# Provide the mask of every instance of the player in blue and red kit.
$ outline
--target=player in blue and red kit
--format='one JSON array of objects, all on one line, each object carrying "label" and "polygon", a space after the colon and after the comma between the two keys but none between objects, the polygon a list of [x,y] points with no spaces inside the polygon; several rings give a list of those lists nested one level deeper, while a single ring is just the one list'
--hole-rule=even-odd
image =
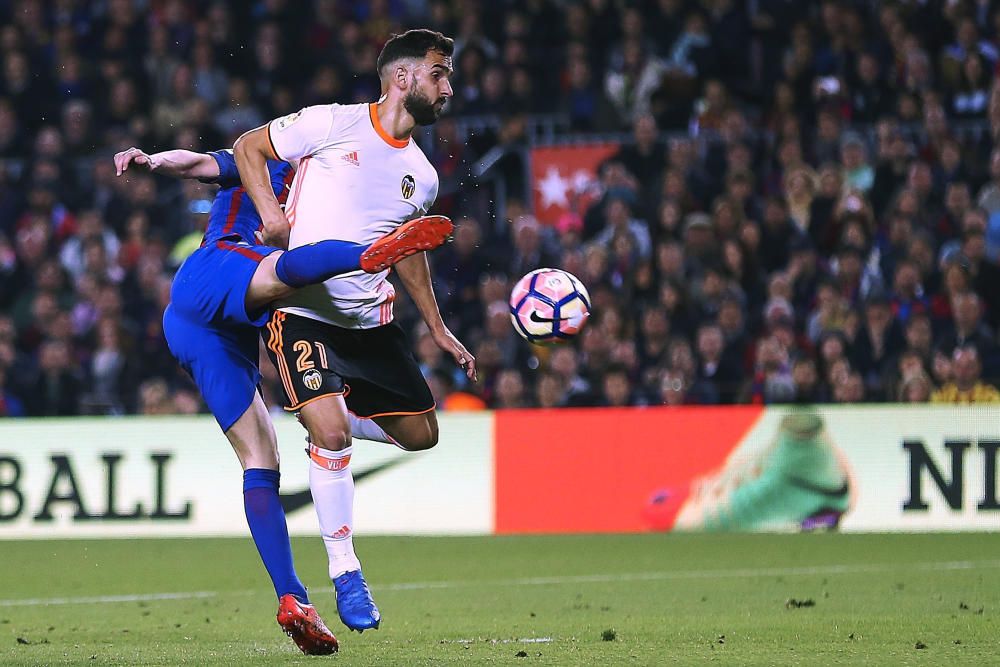
[{"label": "player in blue and red kit", "polygon": [[[325,654],[337,651],[337,640],[319,617],[294,569],[284,513],[278,495],[280,477],[275,433],[257,386],[260,381],[258,331],[268,320],[267,304],[303,286],[324,281],[333,276],[354,271],[377,273],[413,254],[440,246],[452,231],[451,221],[439,215],[414,219],[369,245],[337,240],[324,241],[286,251],[260,243],[267,233],[249,196],[244,192],[231,150],[201,153],[177,149],[149,155],[134,147],[115,155],[116,174],[122,176],[132,164],[155,173],[216,183],[221,187],[211,207],[208,227],[201,245],[182,265],[173,282],[170,304],[164,314],[164,333],[172,354],[193,378],[209,408],[232,445],[244,470],[244,503],[250,531],[279,598],[278,623],[305,654]],[[268,170],[274,193],[281,203],[287,198],[294,173],[293,165],[282,161],[269,161]],[[271,241],[284,245],[288,241],[279,237]]]}]

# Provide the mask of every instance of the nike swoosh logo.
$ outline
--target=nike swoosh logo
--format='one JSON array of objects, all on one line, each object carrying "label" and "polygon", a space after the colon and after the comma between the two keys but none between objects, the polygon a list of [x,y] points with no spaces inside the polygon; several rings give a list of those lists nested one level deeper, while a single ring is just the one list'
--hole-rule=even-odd
[{"label": "nike swoosh logo", "polygon": [[[313,503],[313,501],[310,489],[308,487],[303,490],[298,492],[284,493],[280,494],[279,498],[286,515],[296,511]],[[359,483],[363,480],[378,474],[396,466],[404,462],[407,457],[398,457],[366,469],[362,471],[357,472],[353,475],[355,484]]]},{"label": "nike swoosh logo", "polygon": [[537,311],[532,310],[529,315],[529,319],[533,322],[538,323],[551,323],[563,321],[568,318],[548,318],[538,315]]},{"label": "nike swoosh logo", "polygon": [[839,498],[849,493],[849,485],[846,479],[841,487],[834,488],[818,485],[806,480],[796,477],[791,477],[787,479],[791,485],[802,489],[833,498]]}]

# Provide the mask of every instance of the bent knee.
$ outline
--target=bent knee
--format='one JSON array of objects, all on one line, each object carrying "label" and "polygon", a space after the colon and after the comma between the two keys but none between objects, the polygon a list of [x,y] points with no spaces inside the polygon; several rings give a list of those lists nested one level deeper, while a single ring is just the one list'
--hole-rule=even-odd
[{"label": "bent knee", "polygon": [[313,445],[320,448],[332,451],[339,451],[344,449],[351,445],[351,432],[347,429],[333,429],[310,432],[310,440]]},{"label": "bent knee", "polygon": [[261,309],[274,301],[291,295],[295,289],[281,281],[277,275],[275,266],[283,251],[278,251],[266,256],[259,264],[252,277],[245,296],[245,305],[249,311]]}]

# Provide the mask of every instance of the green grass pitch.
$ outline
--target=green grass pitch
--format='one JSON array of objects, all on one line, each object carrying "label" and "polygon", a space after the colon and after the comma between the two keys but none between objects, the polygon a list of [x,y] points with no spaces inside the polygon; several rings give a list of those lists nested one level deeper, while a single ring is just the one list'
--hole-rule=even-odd
[{"label": "green grass pitch", "polygon": [[538,665],[791,664],[994,665],[1000,652],[1000,536],[993,534],[883,535],[811,535],[667,535],[448,538],[359,538],[356,543],[383,617],[382,629],[359,636],[340,625],[326,575],[325,553],[318,539],[295,539],[296,562],[319,610],[341,641],[341,653],[325,657],[303,657],[275,625],[275,600],[250,539],[0,541],[0,665],[414,665],[471,664]]}]

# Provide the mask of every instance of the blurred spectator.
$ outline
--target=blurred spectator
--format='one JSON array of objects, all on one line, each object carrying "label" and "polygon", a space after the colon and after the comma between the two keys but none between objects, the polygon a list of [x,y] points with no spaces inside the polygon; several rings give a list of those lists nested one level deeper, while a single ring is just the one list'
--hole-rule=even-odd
[{"label": "blurred spectator", "polygon": [[892,294],[890,301],[891,309],[899,322],[905,325],[912,316],[919,313],[927,313],[930,309],[930,302],[921,283],[919,269],[915,262],[907,258],[901,258],[895,265]]},{"label": "blurred spectator", "polygon": [[952,110],[957,117],[981,117],[985,115],[989,96],[989,89],[991,77],[989,67],[984,61],[983,57],[977,53],[968,54],[961,65],[961,70],[957,84],[952,87]]},{"label": "blurred spectator", "polygon": [[194,46],[192,51],[193,69],[192,73],[193,81],[193,87],[200,99],[207,103],[211,107],[217,107],[222,101],[228,85],[226,72],[216,64],[214,49],[209,42],[200,42]]},{"label": "blurred spectator", "polygon": [[[119,283],[122,278],[121,272],[114,267],[114,261],[118,257],[121,245],[118,237],[110,230],[105,227],[97,211],[89,210],[81,213],[78,228],[73,236],[66,240],[60,253],[60,259],[63,266],[76,281],[86,272],[98,278],[111,279]],[[88,250],[88,244],[93,244]]]},{"label": "blurred spectator", "polygon": [[648,189],[656,178],[660,175],[660,171],[666,163],[666,152],[658,137],[656,122],[652,115],[644,114],[637,117],[634,122],[633,141],[622,148],[616,157],[629,172],[637,177],[643,189]]},{"label": "blurred spectator", "polygon": [[216,113],[214,120],[215,129],[228,139],[234,139],[244,132],[260,125],[266,120],[251,102],[250,95],[250,87],[246,80],[241,78],[234,78],[229,81],[228,94],[228,105]]},{"label": "blurred spectator", "polygon": [[190,66],[184,64],[175,68],[171,75],[170,90],[154,105],[152,117],[152,129],[155,137],[160,143],[165,143],[174,136],[175,128],[185,125],[190,118],[191,108],[195,98],[194,77]]},{"label": "blurred spectator", "polygon": [[838,362],[848,363],[849,343],[843,331],[839,330],[824,332],[817,343],[818,359],[818,367],[823,379],[828,385],[833,386],[836,381],[834,375]]},{"label": "blurred spectator", "polygon": [[572,347],[557,347],[550,356],[550,365],[552,372],[565,389],[565,404],[572,406],[579,406],[588,404],[591,399],[591,384],[579,374],[579,368],[577,354]]},{"label": "blurred spectator", "polygon": [[612,64],[605,78],[605,90],[621,117],[631,122],[640,116],[649,112],[651,98],[667,68],[661,60],[650,53],[639,39],[634,38],[626,41],[623,45],[620,56]]},{"label": "blurred spectator", "polygon": [[495,397],[492,407],[498,409],[521,408],[529,406],[525,394],[525,386],[521,373],[513,369],[506,369],[499,372],[496,382]]},{"label": "blurred spectator", "polygon": [[559,376],[554,373],[548,372],[540,375],[537,380],[535,386],[535,406],[542,408],[553,408],[565,406],[566,389]]},{"label": "blurred spectator", "polygon": [[795,361],[792,370],[792,378],[794,385],[794,402],[800,404],[815,404],[823,401],[822,384],[814,361],[810,358],[800,358]]},{"label": "blurred spectator", "polygon": [[14,393],[7,385],[6,378],[7,373],[6,368],[0,365],[0,417],[24,417],[27,413],[24,403],[21,398]]},{"label": "blurred spectator", "polygon": [[137,386],[135,381],[136,371],[128,342],[123,339],[123,333],[118,322],[106,317],[98,323],[96,330],[97,344],[89,363],[88,374],[90,391],[82,397],[81,410],[87,414],[122,414],[135,409],[132,402]]},{"label": "blurred spectator", "polygon": [[173,395],[173,412],[178,414],[187,415],[193,415],[198,413],[202,408],[202,403],[196,391],[188,389],[179,389]]},{"label": "blurred spectator", "polygon": [[144,382],[139,387],[139,413],[143,415],[156,415],[171,414],[176,410],[170,395],[169,388],[165,380],[161,378],[155,378]]},{"label": "blurred spectator", "polygon": [[732,403],[739,392],[742,374],[734,359],[725,357],[724,339],[722,331],[718,324],[710,323],[701,326],[697,333],[697,350],[699,362],[697,373],[698,380],[712,386],[721,403]]},{"label": "blurred spectator", "polygon": [[550,230],[543,228],[535,217],[528,215],[523,215],[514,221],[513,232],[513,252],[510,261],[510,270],[512,275],[520,276],[537,268],[552,265],[552,259],[545,245],[544,234]]},{"label": "blurred spectator", "polygon": [[80,396],[82,389],[82,380],[72,361],[69,348],[64,341],[50,341],[42,344],[39,349],[38,360],[38,376],[31,393],[29,412],[34,416],[69,416],[78,414]]},{"label": "blurred spectator", "polygon": [[904,339],[898,323],[894,316],[888,299],[882,294],[872,296],[865,302],[863,323],[853,345],[855,363],[865,385],[865,392],[873,397],[887,398],[883,384],[883,379],[892,362],[904,346]]},{"label": "blurred spectator", "polygon": [[787,208],[793,221],[800,232],[805,233],[809,230],[811,216],[817,183],[817,177],[811,168],[805,165],[796,168],[785,175],[784,180],[784,188]]},{"label": "blurred spectator", "polygon": [[955,294],[951,300],[952,323],[947,324],[938,342],[938,348],[946,355],[951,356],[955,350],[971,345],[976,347],[980,362],[993,365],[996,352],[996,337],[990,327],[981,321],[982,306],[978,295],[970,291]]},{"label": "blurred spectator", "polygon": [[790,217],[784,199],[773,197],[768,199],[765,205],[763,223],[761,227],[761,239],[758,254],[762,268],[767,274],[787,267],[792,240],[797,234],[795,224]]},{"label": "blurred spectator", "polygon": [[953,379],[942,386],[932,394],[931,401],[937,403],[965,404],[970,403],[1000,403],[1000,392],[992,385],[983,382],[980,377],[981,368],[978,351],[975,347],[970,345],[956,349],[952,356]]},{"label": "blurred spectator", "polygon": [[945,82],[955,82],[961,78],[962,66],[971,56],[976,56],[994,65],[998,58],[998,52],[995,46],[988,41],[980,37],[978,27],[974,19],[970,16],[961,15],[954,27],[956,40],[943,50],[941,61],[942,76]]},{"label": "blurred spectator", "polygon": [[663,405],[674,406],[692,404],[697,402],[689,391],[688,380],[682,372],[670,370],[665,370],[660,378],[659,391],[659,402]]},{"label": "blurred spectator", "polygon": [[787,349],[776,336],[772,335],[761,339],[756,350],[756,363],[751,381],[744,389],[744,401],[756,404],[767,404],[793,402],[795,395],[795,385],[791,372],[791,367]]},{"label": "blurred spectator", "polygon": [[453,388],[453,381],[449,374],[441,370],[436,370],[428,375],[426,370],[422,369],[426,381],[430,390],[436,406],[443,410],[449,394]]},{"label": "blurred spectator", "polygon": [[833,394],[835,403],[859,403],[865,401],[866,395],[864,381],[859,373],[855,372],[850,372],[843,381],[837,383],[834,387]]},{"label": "blurred spectator", "polygon": [[563,97],[562,110],[569,117],[574,130],[604,132],[618,130],[621,124],[617,110],[603,88],[595,82],[592,68],[585,57],[572,58],[568,66],[568,85]]},{"label": "blurred spectator", "polygon": [[606,246],[619,236],[628,236],[635,255],[632,259],[633,261],[649,258],[652,251],[652,245],[648,226],[644,222],[631,216],[631,208],[626,200],[621,198],[617,198],[609,200],[606,208],[606,217],[605,230],[594,239],[595,243]]},{"label": "blurred spectator", "polygon": [[868,160],[867,147],[861,137],[850,132],[841,140],[841,162],[844,166],[844,186],[863,194],[871,190],[874,184],[874,170]]},{"label": "blurred spectator", "polygon": [[977,196],[977,202],[978,206],[984,209],[992,216],[1000,211],[1000,148],[994,148],[990,155],[989,168],[988,175],[989,179],[981,188]]},{"label": "blurred spectator", "polygon": [[929,360],[932,352],[933,334],[931,321],[928,315],[924,313],[914,313],[907,322],[905,328],[905,338],[908,349],[915,351],[919,354],[926,364]]},{"label": "blurred spectator", "polygon": [[853,94],[852,98],[853,112],[853,117],[859,121],[871,123],[878,120],[890,112],[893,105],[893,93],[885,84],[880,62],[876,54],[868,52],[863,52],[857,57],[853,79]]},{"label": "blurred spectator", "polygon": [[623,407],[636,404],[636,398],[633,394],[633,390],[627,369],[621,365],[614,365],[607,368],[603,375],[602,382],[602,396],[598,405],[610,407]]},{"label": "blurred spectator", "polygon": [[677,75],[693,78],[710,73],[711,69],[711,57],[712,38],[708,31],[708,24],[705,16],[698,12],[691,12],[685,17],[683,30],[678,36],[670,50],[666,65]]},{"label": "blurred spectator", "polygon": [[934,387],[930,379],[925,372],[920,371],[904,378],[901,384],[897,400],[902,403],[925,403],[931,400]]}]

